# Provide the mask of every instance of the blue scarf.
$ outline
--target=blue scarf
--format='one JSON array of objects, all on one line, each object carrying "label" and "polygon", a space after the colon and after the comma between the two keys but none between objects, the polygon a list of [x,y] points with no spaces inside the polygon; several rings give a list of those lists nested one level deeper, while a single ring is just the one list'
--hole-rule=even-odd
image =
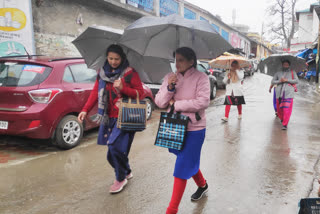
[{"label": "blue scarf", "polygon": [[109,93],[106,89],[107,82],[112,83],[116,80],[122,77],[124,73],[124,71],[129,65],[128,61],[127,60],[115,70],[113,71],[107,60],[99,74],[98,98],[98,112],[97,116],[94,120],[94,122],[102,124],[109,124],[108,109]]}]

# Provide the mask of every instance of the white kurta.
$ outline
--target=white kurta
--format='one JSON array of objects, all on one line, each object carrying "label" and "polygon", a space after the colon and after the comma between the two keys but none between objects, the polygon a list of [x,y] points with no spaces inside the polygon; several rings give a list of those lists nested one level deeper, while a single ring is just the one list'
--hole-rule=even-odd
[{"label": "white kurta", "polygon": [[229,84],[228,82],[228,75],[230,72],[231,71],[227,71],[225,76],[223,80],[223,81],[226,85],[226,96],[231,96],[233,92],[234,97],[235,96],[243,96],[242,85],[241,83],[244,78],[244,72],[241,70],[237,70],[236,72],[238,77],[238,81],[235,83],[231,82],[231,79]]}]

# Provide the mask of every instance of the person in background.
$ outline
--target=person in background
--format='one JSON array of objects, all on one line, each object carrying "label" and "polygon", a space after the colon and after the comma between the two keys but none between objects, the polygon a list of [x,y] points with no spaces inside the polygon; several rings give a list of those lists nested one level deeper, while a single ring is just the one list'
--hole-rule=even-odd
[{"label": "person in background", "polygon": [[244,72],[238,69],[240,68],[238,61],[234,60],[231,64],[231,69],[226,74],[223,81],[226,85],[226,95],[224,105],[226,106],[225,109],[225,115],[222,119],[223,122],[228,122],[229,115],[231,107],[231,105],[236,105],[238,110],[238,120],[242,119],[242,105],[245,104],[245,101],[242,90],[242,82],[244,78]]},{"label": "person in background", "polygon": [[95,105],[98,101],[98,113],[95,121],[100,124],[98,136],[98,145],[108,145],[107,159],[112,167],[114,168],[116,178],[109,191],[111,193],[116,193],[121,192],[127,183],[127,180],[133,177],[129,163],[128,155],[134,138],[135,132],[129,132],[121,130],[117,128],[117,123],[120,101],[121,97],[130,97],[135,99],[138,91],[140,98],[144,94],[143,87],[139,75],[134,69],[130,67],[122,48],[117,45],[110,45],[107,50],[107,59],[104,66],[98,71],[98,75],[93,89],[86,103],[78,117],[79,122],[83,122],[88,113]]},{"label": "person in background", "polygon": [[277,116],[278,116],[277,110],[277,106],[276,99],[277,101],[276,96],[276,92],[275,88],[278,86],[274,85],[271,84],[269,89],[269,93],[272,93],[272,88],[274,88],[273,92],[274,90],[273,97],[273,105],[276,117]]},{"label": "person in background", "polygon": [[287,130],[287,126],[289,122],[292,113],[293,103],[294,94],[296,90],[296,84],[298,84],[298,78],[296,72],[291,69],[290,68],[290,62],[289,60],[286,60],[282,61],[282,71],[278,71],[274,76],[271,83],[273,85],[277,85],[276,89],[277,109],[278,116],[281,121],[283,130]]},{"label": "person in background", "polygon": [[165,214],[174,214],[178,212],[178,208],[184,192],[188,179],[193,178],[198,187],[197,191],[191,196],[191,200],[196,201],[201,199],[204,194],[208,191],[208,185],[206,180],[200,170],[200,159],[202,146],[204,142],[206,130],[206,124],[205,109],[209,106],[210,100],[210,85],[209,80],[206,74],[201,72],[196,69],[197,63],[197,58],[195,53],[192,49],[185,47],[175,50],[176,66],[177,72],[166,75],[163,83],[155,99],[156,104],[161,108],[174,107],[175,111],[187,116],[191,119],[188,126],[184,148],[180,151],[172,149],[168,150],[177,156],[174,171],[174,183],[172,197]]}]

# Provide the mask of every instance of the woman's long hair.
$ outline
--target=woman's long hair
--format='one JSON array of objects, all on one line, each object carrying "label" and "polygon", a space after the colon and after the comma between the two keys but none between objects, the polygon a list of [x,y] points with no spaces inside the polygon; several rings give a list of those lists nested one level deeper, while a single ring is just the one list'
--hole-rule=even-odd
[{"label": "woman's long hair", "polygon": [[[110,52],[115,53],[119,55],[121,59],[121,63],[118,68],[115,69],[121,68],[121,70],[126,69],[129,65],[129,60],[128,62],[127,57],[123,50],[124,49],[120,46],[115,44],[113,44],[109,46],[106,52],[106,55],[107,57]],[[108,60],[106,60],[106,64],[107,64],[111,67],[109,64]]]}]

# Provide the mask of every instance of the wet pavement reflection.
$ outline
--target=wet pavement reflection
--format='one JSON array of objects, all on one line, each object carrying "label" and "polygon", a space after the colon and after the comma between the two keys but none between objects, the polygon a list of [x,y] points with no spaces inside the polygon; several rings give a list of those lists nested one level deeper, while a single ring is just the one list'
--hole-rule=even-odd
[{"label": "wet pavement reflection", "polygon": [[[320,140],[319,126],[320,114],[320,96],[315,90],[315,86],[305,83],[299,84],[299,90],[294,101],[293,113],[287,131],[282,131],[280,122],[275,116],[272,104],[272,94],[268,93],[271,77],[256,73],[254,76],[246,78],[244,85],[246,104],[243,108],[243,120],[238,120],[236,107],[231,107],[229,123],[222,123],[220,118],[224,116],[224,91],[219,91],[218,96],[211,104],[207,111],[207,127],[206,140],[202,150],[201,169],[209,184],[209,192],[201,201],[194,203],[190,201],[190,196],[197,189],[193,180],[189,180],[180,208],[180,213],[204,214],[225,213],[246,214],[267,213],[278,214],[297,213],[299,200],[304,197],[316,197],[318,185]],[[122,193],[115,195],[109,195],[108,190],[114,179],[113,171],[106,161],[106,147],[95,145],[97,130],[87,132],[81,145],[74,149],[67,151],[58,150],[47,142],[13,137],[0,137],[0,214],[54,213],[69,214],[73,213],[82,214],[92,213],[103,214],[137,214],[164,213],[171,196],[173,181],[174,156],[165,149],[153,146],[158,125],[159,112],[157,109],[149,122],[147,130],[136,135],[130,156],[134,177]]]}]

